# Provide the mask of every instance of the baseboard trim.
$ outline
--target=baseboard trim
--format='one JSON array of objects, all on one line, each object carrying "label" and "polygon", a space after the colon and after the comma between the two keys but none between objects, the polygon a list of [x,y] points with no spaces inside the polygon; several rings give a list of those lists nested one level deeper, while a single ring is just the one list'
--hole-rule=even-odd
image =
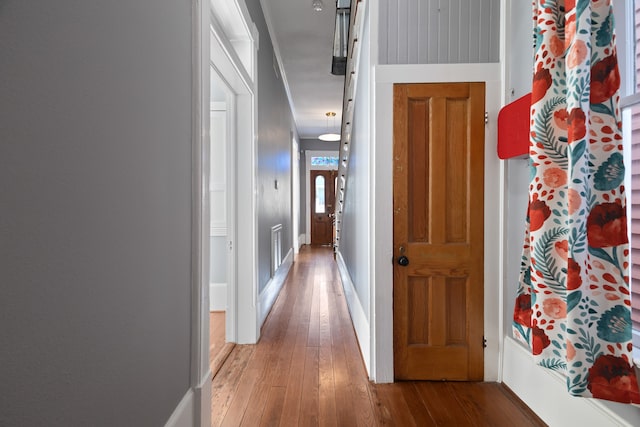
[{"label": "baseboard trim", "polygon": [[211,427],[211,419],[212,385],[213,373],[209,369],[203,377],[200,384],[195,388],[195,397],[196,409],[195,413],[198,418],[194,424],[203,427]]},{"label": "baseboard trim", "polygon": [[227,283],[209,283],[209,311],[226,311],[227,305]]},{"label": "baseboard trim", "polygon": [[259,327],[262,326],[276,299],[285,281],[293,262],[293,250],[290,248],[281,264],[260,294],[258,304]]},{"label": "baseboard trim", "polygon": [[183,397],[168,420],[165,424],[165,427],[189,427],[194,426],[195,394],[193,389],[189,389]]},{"label": "baseboard trim", "polygon": [[210,427],[211,423],[212,376],[212,371],[208,370],[203,377],[197,387],[189,389],[175,408],[173,413],[165,424],[165,427],[192,427],[196,426],[205,427]]},{"label": "baseboard trim", "polygon": [[503,382],[549,426],[564,426],[568,425],[585,426],[602,426],[606,425],[625,426],[635,426],[640,416],[640,409],[631,405],[625,405],[593,399],[573,397],[567,393],[565,377],[555,372],[537,365],[528,350],[511,337],[505,337],[504,344]]},{"label": "baseboard trim", "polygon": [[355,288],[341,253],[338,251],[336,255],[336,259],[340,275],[347,304],[365,366],[369,377],[371,377],[371,348],[370,325]]}]

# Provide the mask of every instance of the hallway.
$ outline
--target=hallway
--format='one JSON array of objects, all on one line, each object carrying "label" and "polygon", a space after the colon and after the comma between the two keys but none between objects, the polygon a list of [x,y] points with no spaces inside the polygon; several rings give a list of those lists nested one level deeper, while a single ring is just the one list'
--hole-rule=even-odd
[{"label": "hallway", "polygon": [[312,248],[304,245],[264,326],[259,345],[237,345],[213,380],[212,426],[262,425],[301,426],[327,425],[352,426],[395,425],[400,426],[464,425],[519,426],[541,426],[545,425],[507,389],[500,384],[485,383],[403,382],[392,384],[373,384],[368,381],[348,312],[339,276],[330,248]]}]

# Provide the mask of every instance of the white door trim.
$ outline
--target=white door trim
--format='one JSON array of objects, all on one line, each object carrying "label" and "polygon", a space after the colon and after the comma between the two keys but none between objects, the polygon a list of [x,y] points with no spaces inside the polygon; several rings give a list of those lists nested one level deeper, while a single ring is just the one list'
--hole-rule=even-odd
[{"label": "white door trim", "polygon": [[191,300],[192,304],[191,317],[191,359],[190,388],[168,421],[167,425],[180,424],[191,421],[192,425],[206,426],[211,424],[210,402],[212,393],[211,380],[212,375],[209,363],[209,187],[209,163],[207,138],[209,130],[209,69],[207,60],[209,52],[209,2],[192,0],[192,91],[192,132],[191,143],[192,147],[191,188],[192,211],[191,218]]},{"label": "white door trim", "polygon": [[[229,179],[230,186],[228,244],[231,248],[228,268],[227,341],[243,344],[258,342],[259,334],[257,303],[257,259],[256,170],[257,83],[254,79],[257,67],[257,32],[242,1],[234,0],[233,7],[224,8],[219,11],[213,10],[210,17],[210,65],[233,94],[229,107],[229,137],[228,154],[230,161],[229,168],[232,175]],[[237,22],[243,20],[246,31],[244,42],[229,40],[224,30],[229,23]],[[235,48],[238,43],[244,46],[252,44],[252,58],[247,58],[245,49],[241,58]],[[238,267],[237,254],[242,254],[243,259],[242,268]]]},{"label": "white door trim", "polygon": [[391,208],[393,199],[392,177],[393,139],[393,83],[400,83],[485,81],[486,85],[485,106],[489,116],[489,123],[485,129],[485,152],[484,251],[485,257],[484,280],[485,287],[484,326],[487,343],[484,372],[486,381],[496,381],[498,377],[500,354],[502,346],[502,307],[497,298],[502,285],[499,272],[500,234],[496,218],[499,218],[500,196],[496,190],[500,185],[500,162],[495,153],[497,128],[495,119],[499,110],[501,99],[501,84],[500,63],[490,64],[388,65],[374,66],[373,96],[375,110],[372,122],[371,134],[375,136],[372,147],[370,177],[373,208],[371,220],[371,291],[372,297],[371,330],[372,354],[370,378],[379,383],[393,382],[393,265],[389,260],[393,259],[393,217]]},{"label": "white door trim", "polygon": [[291,173],[291,186],[292,214],[291,212],[292,220],[292,238],[294,254],[294,259],[299,250],[300,246],[299,235],[300,207],[300,180],[299,165],[300,159],[299,144],[297,139],[293,132],[291,132],[291,138],[292,142],[291,149],[291,166],[292,164]]}]

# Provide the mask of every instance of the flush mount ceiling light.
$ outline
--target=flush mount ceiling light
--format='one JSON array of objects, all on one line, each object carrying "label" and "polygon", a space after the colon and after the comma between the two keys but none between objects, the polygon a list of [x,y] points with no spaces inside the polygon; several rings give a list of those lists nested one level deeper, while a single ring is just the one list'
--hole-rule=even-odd
[{"label": "flush mount ceiling light", "polygon": [[318,12],[322,11],[324,6],[322,0],[312,0],[312,7],[314,11]]},{"label": "flush mount ceiling light", "polygon": [[[328,132],[319,136],[318,139],[319,139],[323,141],[338,141],[342,138],[340,134]],[[333,120],[335,126],[335,119],[336,113],[334,112],[328,112],[325,114],[327,118],[327,131],[329,130],[329,118],[330,116]]]}]

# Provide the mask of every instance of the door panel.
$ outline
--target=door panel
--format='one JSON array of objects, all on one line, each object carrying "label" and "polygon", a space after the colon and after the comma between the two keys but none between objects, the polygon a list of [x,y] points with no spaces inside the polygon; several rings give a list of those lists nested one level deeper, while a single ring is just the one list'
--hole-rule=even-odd
[{"label": "door panel", "polygon": [[394,251],[396,259],[404,255],[409,261],[407,266],[394,265],[394,371],[397,379],[434,380],[483,380],[483,267],[484,115],[484,83],[456,83],[452,84],[403,84],[394,86]]},{"label": "door panel", "polygon": [[310,212],[311,216],[311,244],[316,245],[329,245],[333,243],[333,221],[335,194],[335,182],[336,172],[329,170],[310,170],[311,200]]}]

